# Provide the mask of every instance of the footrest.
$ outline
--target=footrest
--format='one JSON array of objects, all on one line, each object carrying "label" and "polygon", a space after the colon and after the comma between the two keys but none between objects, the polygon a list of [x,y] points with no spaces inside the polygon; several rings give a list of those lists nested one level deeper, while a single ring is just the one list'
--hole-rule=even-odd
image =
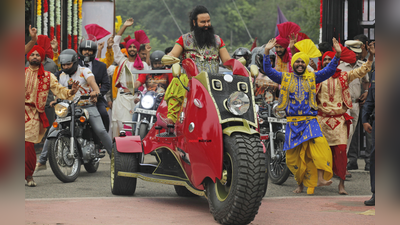
[{"label": "footrest", "polygon": [[155,135],[158,137],[175,137],[177,136],[173,133],[164,132],[159,134]]},{"label": "footrest", "polygon": [[156,131],[157,130],[160,130],[164,128],[161,126],[155,126]]}]

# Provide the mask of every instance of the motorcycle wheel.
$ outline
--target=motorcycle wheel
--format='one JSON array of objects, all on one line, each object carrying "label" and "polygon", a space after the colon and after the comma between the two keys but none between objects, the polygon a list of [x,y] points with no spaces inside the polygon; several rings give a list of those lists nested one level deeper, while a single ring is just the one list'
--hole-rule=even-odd
[{"label": "motorcycle wheel", "polygon": [[286,164],[286,153],[287,152],[283,151],[283,147],[285,140],[285,135],[282,133],[278,133],[277,136],[276,140],[274,142],[276,152],[283,152],[282,157],[278,160],[272,160],[271,157],[270,151],[270,147],[267,148],[266,155],[267,167],[269,178],[270,179],[272,183],[279,185],[283,184],[288,178],[290,174],[290,171]]},{"label": "motorcycle wheel", "polygon": [[174,185],[174,188],[177,195],[183,197],[197,197],[199,196],[195,194],[190,191],[184,186]]},{"label": "motorcycle wheel", "polygon": [[265,155],[258,136],[252,136],[244,134],[239,134],[235,133],[230,136],[224,135],[223,175],[221,180],[217,179],[215,183],[209,178],[206,182],[206,193],[211,213],[216,221],[222,224],[247,224],[254,220],[255,215],[257,214],[263,197],[265,193],[264,189],[266,185],[265,174]]},{"label": "motorcycle wheel", "polygon": [[99,161],[95,162],[92,162],[95,160],[92,160],[88,163],[84,164],[84,166],[85,170],[89,173],[93,173],[97,172],[99,165]]},{"label": "motorcycle wheel", "polygon": [[80,172],[81,165],[81,161],[76,158],[74,159],[70,159],[66,156],[70,153],[70,136],[62,133],[59,137],[55,138],[49,139],[49,148],[50,148],[48,153],[49,161],[50,166],[55,176],[61,181],[65,183],[72,182],[76,180]]},{"label": "motorcycle wheel", "polygon": [[139,163],[138,159],[135,154],[119,153],[116,148],[116,144],[114,142],[111,157],[111,190],[114,195],[132,195],[135,193],[137,181],[137,178],[123,177],[118,176],[118,171],[127,172],[138,172],[139,168]]},{"label": "motorcycle wheel", "polygon": [[140,138],[142,141],[147,134],[148,132],[148,126],[150,125],[143,123],[141,123],[139,128],[139,132]]}]

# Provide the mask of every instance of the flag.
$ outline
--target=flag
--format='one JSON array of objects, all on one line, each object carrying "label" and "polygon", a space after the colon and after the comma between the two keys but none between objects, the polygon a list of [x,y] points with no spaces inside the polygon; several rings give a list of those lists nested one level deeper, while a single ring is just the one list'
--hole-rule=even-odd
[{"label": "flag", "polygon": [[[276,25],[280,24],[288,21],[284,15],[283,14],[279,6],[277,8],[278,13],[277,16],[277,21]],[[277,26],[276,26],[275,33],[275,37],[279,35],[279,31]]]},{"label": "flag", "polygon": [[254,40],[254,41],[251,47],[251,51],[250,49],[251,52],[256,46],[257,48],[257,42],[256,44],[257,38],[256,36]]}]

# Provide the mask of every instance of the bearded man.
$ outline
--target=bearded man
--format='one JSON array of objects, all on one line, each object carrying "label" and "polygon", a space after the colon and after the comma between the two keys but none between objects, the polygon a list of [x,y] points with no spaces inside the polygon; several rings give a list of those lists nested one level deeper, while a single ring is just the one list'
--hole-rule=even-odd
[{"label": "bearded man", "polygon": [[[370,53],[369,60],[360,67],[347,72],[337,69],[333,76],[316,86],[317,92],[318,114],[318,118],[322,131],[328,142],[332,152],[333,158],[333,172],[340,178],[339,189],[339,194],[344,195],[348,194],[345,190],[344,183],[346,176],[347,158],[346,149],[348,140],[351,121],[352,117],[345,112],[353,106],[349,88],[349,84],[354,80],[364,77],[371,69],[375,50],[372,42],[369,49]],[[356,55],[354,52],[343,47],[342,51],[342,61],[352,64],[356,62]],[[322,68],[325,68],[331,61],[336,52],[326,51],[322,58],[323,59]]]},{"label": "bearded man", "polygon": [[177,41],[173,49],[168,55],[176,57],[182,56],[183,59],[190,58],[196,63],[199,72],[205,71],[211,74],[218,74],[220,59],[221,59],[223,64],[231,58],[227,50],[223,41],[219,36],[214,34],[214,29],[211,23],[210,13],[206,7],[200,5],[195,7],[191,12],[189,17],[191,32],[182,35]]},{"label": "bearded man", "polygon": [[[167,54],[170,56],[177,57],[182,56],[182,60],[189,58],[193,60],[197,66],[199,73],[205,71],[210,74],[218,74],[220,60],[224,63],[231,58],[227,50],[223,41],[219,36],[214,34],[214,29],[211,23],[210,13],[206,7],[199,5],[194,8],[189,15],[191,32],[182,35],[177,41],[171,52]],[[167,123],[175,123],[177,119],[178,113],[185,95],[186,91],[182,86],[180,82],[177,78],[174,78],[168,87],[164,100],[168,102],[168,114]],[[181,80],[186,87],[189,80],[187,76],[183,73]],[[174,93],[173,95],[169,93]]]},{"label": "bearded man", "polygon": [[37,186],[32,177],[36,164],[36,153],[34,147],[34,143],[39,143],[45,134],[46,129],[49,125],[45,112],[45,107],[49,90],[51,90],[59,98],[72,100],[78,89],[78,83],[74,83],[71,90],[59,84],[56,77],[52,73],[45,71],[42,63],[45,59],[45,52],[42,47],[36,45],[31,49],[27,55],[27,59],[29,62],[29,67],[25,67],[25,179],[30,187]]},{"label": "bearded man", "polygon": [[291,65],[295,73],[281,72],[277,71],[271,67],[270,59],[268,55],[270,50],[275,47],[277,42],[275,38],[269,41],[265,48],[264,61],[263,65],[265,74],[275,82],[282,85],[279,98],[279,103],[277,110],[286,112],[287,119],[285,141],[283,149],[286,153],[286,162],[288,167],[293,173],[298,184],[298,188],[293,193],[301,193],[304,185],[308,187],[307,194],[313,194],[316,186],[327,186],[331,184],[332,172],[332,154],[325,138],[324,138],[317,120],[316,84],[322,82],[330,77],[335,73],[341,54],[341,49],[339,44],[335,38],[333,38],[334,47],[336,51],[336,55],[328,66],[322,70],[317,72],[310,72],[306,69],[310,59],[316,57],[320,57],[320,52],[309,38],[296,43],[295,46],[300,52],[296,53],[291,60]]},{"label": "bearded man", "polygon": [[133,18],[128,18],[114,38],[113,48],[115,61],[118,65],[118,70],[115,79],[115,85],[118,89],[117,95],[112,106],[112,122],[113,136],[118,136],[119,132],[124,129],[122,121],[131,121],[134,111],[135,104],[133,99],[139,98],[138,94],[134,95],[134,90],[133,86],[138,77],[137,73],[132,75],[132,71],[141,70],[151,70],[147,63],[142,61],[138,53],[141,45],[137,39],[131,39],[127,41],[125,46],[127,53],[127,59],[125,54],[121,52],[120,43],[122,35],[127,28],[133,25],[134,21]]}]

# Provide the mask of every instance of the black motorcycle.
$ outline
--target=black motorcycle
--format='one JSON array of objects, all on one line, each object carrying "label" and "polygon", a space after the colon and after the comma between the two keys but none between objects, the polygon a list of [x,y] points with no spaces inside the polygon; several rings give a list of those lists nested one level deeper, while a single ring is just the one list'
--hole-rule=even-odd
[{"label": "black motorcycle", "polygon": [[[288,178],[290,174],[290,171],[286,164],[286,152],[282,150],[285,140],[285,125],[287,122],[285,118],[285,111],[277,111],[278,101],[266,102],[263,96],[258,95],[255,99],[256,103],[259,107],[258,115],[259,117],[259,126],[261,138],[266,148],[266,158],[268,174],[270,179],[272,183],[280,185],[284,183]],[[262,138],[267,137],[269,138]]]},{"label": "black motorcycle", "polygon": [[90,95],[82,95],[77,101],[63,100],[58,99],[55,106],[55,110],[57,117],[54,123],[52,124],[55,130],[49,134],[47,138],[49,142],[49,161],[52,171],[59,180],[63,182],[72,182],[76,180],[80,172],[81,164],[83,164],[87,173],[92,173],[96,172],[99,166],[99,162],[100,158],[104,157],[104,152],[100,153],[99,150],[104,148],[99,139],[92,129],[89,123],[89,113],[84,107],[93,104],[90,99]]},{"label": "black motorcycle", "polygon": [[[141,95],[141,99],[139,103],[139,107],[134,111],[138,114],[137,121],[135,121],[131,122],[136,124],[136,129],[131,132],[135,135],[139,135],[142,140],[145,137],[156,121],[157,120],[156,116],[156,112],[158,107],[161,103],[163,99],[164,95],[164,93],[158,93],[154,91],[149,91],[144,94],[144,96],[142,92],[138,91]],[[132,126],[132,130],[133,128],[135,126]]]}]

